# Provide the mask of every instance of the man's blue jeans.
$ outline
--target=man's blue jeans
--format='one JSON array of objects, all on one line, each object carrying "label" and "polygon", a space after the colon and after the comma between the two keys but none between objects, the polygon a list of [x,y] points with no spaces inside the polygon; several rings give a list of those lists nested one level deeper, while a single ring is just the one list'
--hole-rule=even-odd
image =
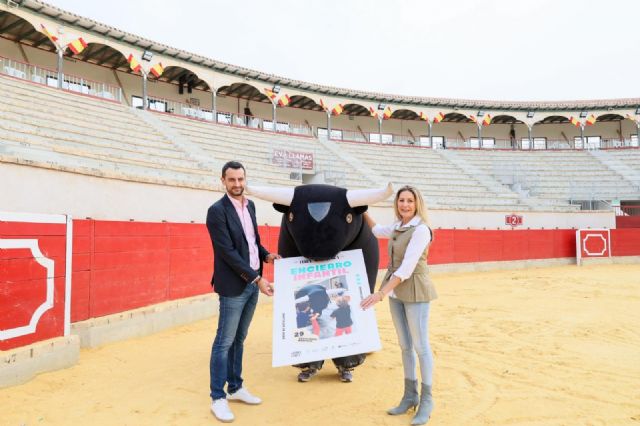
[{"label": "man's blue jeans", "polygon": [[243,346],[257,303],[259,291],[256,283],[247,285],[242,294],[236,297],[219,297],[220,302],[217,333],[213,343],[210,362],[210,382],[211,396],[213,400],[227,397],[223,386],[227,383],[227,392],[231,394],[240,389],[243,381],[241,375],[242,369]]}]

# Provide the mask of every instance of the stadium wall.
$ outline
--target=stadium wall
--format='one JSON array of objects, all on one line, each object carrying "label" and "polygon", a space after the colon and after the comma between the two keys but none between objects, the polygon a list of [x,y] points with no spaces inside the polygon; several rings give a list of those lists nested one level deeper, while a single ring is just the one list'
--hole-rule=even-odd
[{"label": "stadium wall", "polygon": [[[207,208],[223,194],[216,191],[219,183],[217,176],[211,176],[211,190],[207,190],[102,178],[41,168],[3,163],[0,167],[0,181],[15,183],[0,187],[0,211],[31,212],[54,214],[64,213],[76,218],[89,218],[105,220],[130,220],[156,222],[204,222]],[[602,211],[553,212],[507,210],[499,211],[430,210],[430,219],[434,228],[453,229],[494,229],[513,230],[511,226],[505,224],[505,216],[515,213],[522,216],[523,224],[517,228],[531,229],[616,228],[614,212]],[[275,211],[270,203],[256,200],[259,224],[280,226],[281,214]],[[393,215],[391,207],[371,207],[372,216],[380,222],[393,221]],[[251,182],[251,169],[247,177]]]}]

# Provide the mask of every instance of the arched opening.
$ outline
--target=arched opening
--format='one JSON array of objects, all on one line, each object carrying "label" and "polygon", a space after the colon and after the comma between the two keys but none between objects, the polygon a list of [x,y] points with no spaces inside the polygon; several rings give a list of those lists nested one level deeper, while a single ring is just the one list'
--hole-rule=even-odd
[{"label": "arched opening", "polygon": [[192,90],[211,91],[211,89],[207,82],[198,77],[196,73],[186,68],[175,66],[169,66],[164,68],[164,72],[157,79],[151,76],[150,79],[170,84],[178,85],[179,94],[188,93],[192,93]]},{"label": "arched opening", "polygon": [[233,83],[233,84],[221,87],[217,90],[217,94],[222,96],[233,97],[246,100],[267,103],[271,103],[271,100],[262,92],[256,87],[249,84],[243,83]]},{"label": "arched opening", "polygon": [[534,123],[534,125],[543,124],[564,124],[569,123],[569,119],[567,117],[558,115],[554,115],[546,117],[545,118],[541,120]]},{"label": "arched opening", "polygon": [[312,99],[306,96],[300,95],[291,96],[290,101],[288,107],[294,108],[298,108],[306,110],[319,111],[323,111],[322,107]]},{"label": "arched opening", "polygon": [[391,117],[393,119],[406,120],[420,120],[419,116],[418,115],[415,111],[407,109],[400,109],[393,111]]},{"label": "arched opening", "polygon": [[472,120],[464,114],[453,112],[444,115],[444,120],[443,118],[442,122],[457,123],[472,123]]},{"label": "arched opening", "polygon": [[513,116],[507,115],[497,115],[497,116],[491,118],[491,124],[524,124],[524,122],[520,120]]},{"label": "arched opening", "polygon": [[344,109],[342,115],[352,116],[356,117],[357,116],[371,116],[370,110],[362,105],[353,103],[343,105]]},{"label": "arched opening", "polygon": [[113,69],[114,70],[122,72],[132,72],[132,71],[124,54],[111,46],[99,43],[89,43],[86,48],[76,55],[71,51],[69,47],[66,47],[65,52],[65,56],[72,57],[80,61]]},{"label": "arched opening", "polygon": [[7,40],[23,44],[32,47],[52,52],[56,52],[56,47],[46,35],[40,29],[36,29],[30,22],[18,16],[6,11],[0,11],[0,37]]}]

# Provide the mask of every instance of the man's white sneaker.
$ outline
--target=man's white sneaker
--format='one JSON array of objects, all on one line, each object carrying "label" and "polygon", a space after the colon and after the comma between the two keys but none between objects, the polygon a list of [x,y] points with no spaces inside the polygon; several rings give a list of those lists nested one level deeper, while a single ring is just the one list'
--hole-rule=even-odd
[{"label": "man's white sneaker", "polygon": [[232,401],[241,401],[248,404],[255,405],[259,404],[263,401],[258,397],[253,395],[245,388],[243,387],[234,393],[227,396],[227,400]]},{"label": "man's white sneaker", "polygon": [[211,405],[211,410],[217,419],[222,422],[228,423],[234,421],[234,416],[232,412],[229,407],[227,400],[223,398],[221,398],[213,401]]}]

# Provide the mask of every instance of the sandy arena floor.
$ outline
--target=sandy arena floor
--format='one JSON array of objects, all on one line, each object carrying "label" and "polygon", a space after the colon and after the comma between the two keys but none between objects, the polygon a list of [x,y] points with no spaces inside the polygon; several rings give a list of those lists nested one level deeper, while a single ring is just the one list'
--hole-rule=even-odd
[{"label": "sandy arena floor", "polygon": [[[440,296],[432,307],[431,336],[436,362],[434,392],[436,407],[429,425],[640,425],[640,265],[562,267],[513,271],[436,275],[435,280]],[[152,336],[115,343],[100,348],[81,351],[80,363],[71,368],[39,376],[25,385],[0,390],[0,425],[197,425],[218,424],[209,410],[208,383],[208,362],[215,325],[214,319],[172,329]],[[238,425],[409,425],[410,415],[390,417],[384,411],[400,399],[403,378],[399,352],[386,301],[376,309],[384,348],[369,357],[364,365],[356,370],[353,384],[340,383],[330,362],[310,383],[298,384],[293,367],[271,368],[271,304],[261,304],[257,310],[245,350],[245,376],[247,386],[266,401],[258,407],[232,403]]]}]

